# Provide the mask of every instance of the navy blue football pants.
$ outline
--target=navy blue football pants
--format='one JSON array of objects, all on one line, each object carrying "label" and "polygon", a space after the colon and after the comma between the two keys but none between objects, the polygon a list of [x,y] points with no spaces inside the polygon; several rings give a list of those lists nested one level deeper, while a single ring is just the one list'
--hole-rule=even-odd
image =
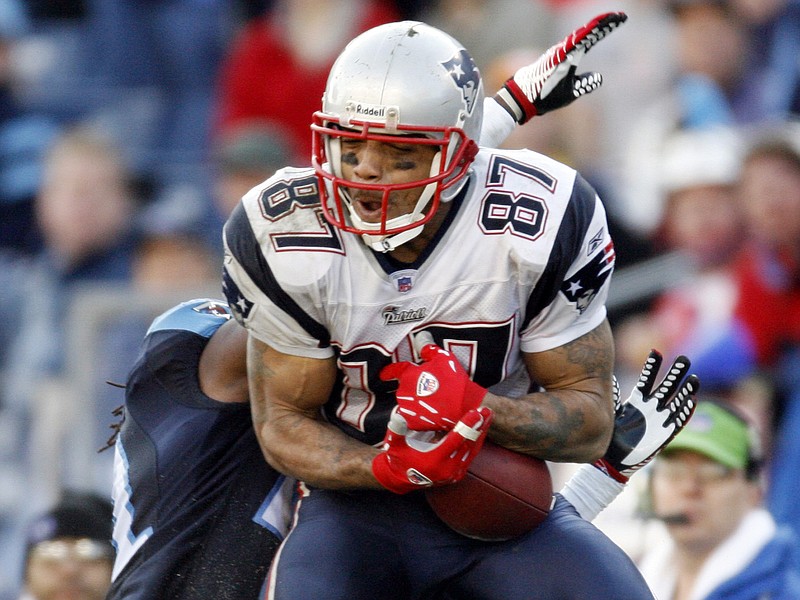
[{"label": "navy blue football pants", "polygon": [[413,600],[417,599],[456,600],[466,599],[527,600],[652,600],[652,594],[630,558],[596,527],[584,520],[559,494],[548,518],[531,533],[507,542],[480,542],[454,533],[435,516],[419,492],[401,496],[387,492],[314,490],[301,501],[297,522],[276,555],[268,584],[268,598],[283,600]]}]

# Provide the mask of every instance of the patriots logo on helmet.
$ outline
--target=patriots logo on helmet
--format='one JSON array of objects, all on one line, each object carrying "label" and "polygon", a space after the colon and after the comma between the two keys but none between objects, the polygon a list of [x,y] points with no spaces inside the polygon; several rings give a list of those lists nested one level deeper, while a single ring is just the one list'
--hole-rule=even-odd
[{"label": "patriots logo on helmet", "polygon": [[466,105],[468,114],[472,112],[477,96],[478,90],[480,83],[480,73],[472,58],[465,50],[461,49],[458,54],[449,60],[441,64],[446,68],[454,81],[457,87],[461,89],[462,95]]}]

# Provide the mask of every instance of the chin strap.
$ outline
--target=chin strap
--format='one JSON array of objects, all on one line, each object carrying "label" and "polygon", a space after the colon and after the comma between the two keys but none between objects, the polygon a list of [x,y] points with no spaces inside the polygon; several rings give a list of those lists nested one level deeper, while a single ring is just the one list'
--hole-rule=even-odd
[{"label": "chin strap", "polygon": [[416,237],[421,233],[424,227],[423,225],[389,236],[377,236],[369,234],[362,234],[362,239],[366,245],[375,251],[385,253],[393,251],[398,247]]},{"label": "chin strap", "polygon": [[[403,244],[418,236],[422,231],[425,226],[419,226],[393,235],[385,236],[366,234],[362,234],[362,239],[366,245],[375,251],[384,253],[392,251]],[[470,178],[469,174],[455,184],[440,193],[440,203],[445,203],[450,202],[461,193]],[[422,214],[417,216],[422,219]]]},{"label": "chin strap", "polygon": [[[420,225],[391,235],[377,235],[366,233],[362,234],[362,240],[373,250],[384,253],[389,252],[416,237],[422,232],[424,226]],[[423,212],[436,192],[436,183],[431,183],[426,186],[422,193],[413,212],[399,217],[386,223],[388,225],[402,223],[402,219],[408,219],[411,224],[424,218]],[[347,204],[352,221],[358,223],[364,229],[368,228],[369,224],[365,223],[358,218],[350,203]]]}]

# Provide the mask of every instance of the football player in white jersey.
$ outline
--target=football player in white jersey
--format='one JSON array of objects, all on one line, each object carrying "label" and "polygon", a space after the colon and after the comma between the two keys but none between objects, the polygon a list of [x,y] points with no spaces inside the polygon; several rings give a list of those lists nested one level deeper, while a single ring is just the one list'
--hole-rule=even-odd
[{"label": "football player in white jersey", "polygon": [[[226,321],[230,313],[224,303],[202,299],[181,304],[158,318],[148,332],[142,355],[128,381],[123,425],[115,446],[115,498],[117,554],[113,586],[108,598],[188,598],[212,595],[216,598],[256,597],[278,541],[290,522],[283,522],[282,504],[269,488],[278,476],[264,461],[250,423],[245,360],[246,330]],[[614,437],[604,459],[578,470],[560,493],[589,521],[623,489],[626,478],[658,452],[688,419],[693,405],[691,376],[681,388],[676,385],[690,366],[683,356],[675,361],[662,384],[654,385],[660,357],[650,356],[635,391],[616,409]],[[535,63],[520,70],[493,99],[486,99],[482,139],[503,139],[517,123],[526,123],[531,117],[565,105],[601,84],[599,73],[575,74],[577,47],[566,53],[567,45],[588,38],[594,43],[626,17],[620,13],[601,15],[554,46]],[[155,485],[159,481],[178,481],[179,485]],[[196,457],[187,463],[187,451]],[[543,85],[530,88],[534,80]]]},{"label": "football player in white jersey", "polygon": [[[652,598],[638,571],[624,553],[559,497],[545,523],[522,537],[503,543],[478,542],[454,533],[435,518],[419,491],[459,480],[486,436],[505,447],[552,461],[591,462],[603,455],[611,438],[613,342],[603,307],[615,258],[602,204],[591,186],[571,168],[529,150],[504,151],[478,147],[484,102],[481,75],[466,50],[444,33],[417,21],[387,24],[364,33],[348,45],[331,70],[321,110],[314,117],[314,169],[284,169],[246,195],[225,226],[225,292],[237,318],[249,329],[248,368],[254,424],[263,452],[273,466],[305,484],[294,525],[274,561],[267,593],[269,598],[422,598],[444,591],[454,597],[515,598]],[[407,429],[439,432],[442,441],[423,450],[404,441]],[[515,85],[508,86],[508,100],[518,102]],[[423,337],[436,343],[416,344]]]}]

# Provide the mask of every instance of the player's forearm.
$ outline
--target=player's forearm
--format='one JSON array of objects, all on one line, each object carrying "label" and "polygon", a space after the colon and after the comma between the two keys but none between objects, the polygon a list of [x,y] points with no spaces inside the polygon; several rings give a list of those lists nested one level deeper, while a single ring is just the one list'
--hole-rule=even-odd
[{"label": "player's forearm", "polygon": [[248,372],[254,428],[264,456],[273,467],[285,474],[313,486],[329,488],[380,488],[372,473],[371,462],[378,450],[348,436],[320,418],[320,409],[330,394],[335,378],[336,365],[334,359],[312,359],[284,354],[251,337],[248,347]]},{"label": "player's forearm", "polygon": [[608,446],[613,429],[613,406],[612,373],[614,357],[612,333],[606,321],[593,330],[573,341],[547,352],[525,355],[532,379],[547,391],[533,393],[521,398],[506,398],[488,394],[482,403],[494,410],[495,419],[489,434],[491,439],[511,449],[548,460],[574,462],[592,462],[603,455]]},{"label": "player's forearm", "polygon": [[311,486],[330,489],[353,489],[362,488],[383,489],[372,474],[371,463],[378,450],[347,436],[330,424],[301,415],[287,414],[259,424],[256,430],[258,439],[267,460],[274,468]]},{"label": "player's forearm", "polygon": [[591,462],[601,457],[608,446],[612,430],[611,408],[607,410],[602,406],[607,402],[601,395],[571,390],[561,390],[549,392],[537,392],[521,398],[510,398],[487,394],[482,404],[492,409],[496,417],[488,435],[493,441],[510,449],[547,460],[562,462]]}]

